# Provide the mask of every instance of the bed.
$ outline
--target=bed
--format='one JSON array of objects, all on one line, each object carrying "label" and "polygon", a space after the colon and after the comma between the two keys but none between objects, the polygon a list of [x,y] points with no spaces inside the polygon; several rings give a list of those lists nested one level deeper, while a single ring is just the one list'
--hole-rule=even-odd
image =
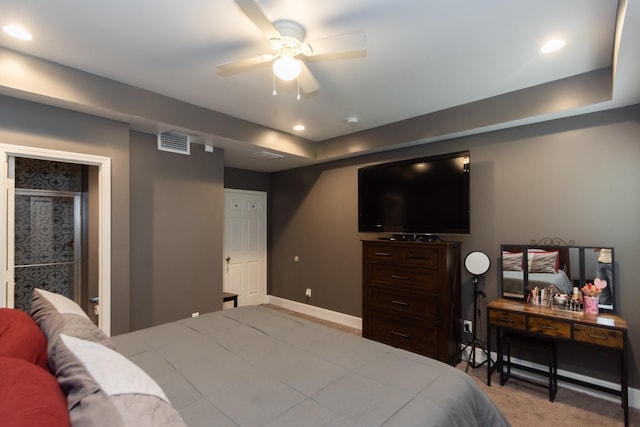
[{"label": "bed", "polygon": [[[93,330],[69,326],[68,308],[42,316],[41,297],[34,299],[35,311],[32,316],[47,338],[48,360],[66,398],[72,425],[173,426],[294,426],[298,427],[379,426],[509,426],[508,421],[470,377],[461,371],[435,360],[346,333],[261,306],[241,307],[207,314],[109,338]],[[101,365],[89,375],[82,371],[83,363],[72,362],[73,369],[64,368],[65,362],[51,360],[85,350],[85,365]],[[136,384],[101,385],[101,381],[118,382],[117,376]],[[54,328],[42,327],[43,318],[57,318]],[[82,376],[89,376],[94,386],[84,389],[78,385],[88,380]],[[102,405],[116,408],[115,412],[101,409]],[[74,311],[75,320],[82,315]],[[109,354],[102,362],[101,354]]]}]

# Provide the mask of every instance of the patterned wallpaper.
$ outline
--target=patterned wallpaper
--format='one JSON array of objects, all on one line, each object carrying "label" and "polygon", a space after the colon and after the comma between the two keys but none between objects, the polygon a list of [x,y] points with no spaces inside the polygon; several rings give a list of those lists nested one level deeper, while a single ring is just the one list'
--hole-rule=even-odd
[{"label": "patterned wallpaper", "polygon": [[30,308],[33,289],[40,288],[64,295],[72,299],[74,295],[74,282],[75,264],[61,264],[74,261],[74,199],[70,197],[59,197],[54,194],[44,196],[20,195],[18,189],[29,189],[77,192],[81,190],[81,165],[19,158],[16,161],[16,182],[17,194],[15,200],[15,307],[28,311]]},{"label": "patterned wallpaper", "polygon": [[16,158],[15,188],[68,191],[77,192],[82,191],[82,180],[81,165],[75,164],[34,159],[24,158]]}]

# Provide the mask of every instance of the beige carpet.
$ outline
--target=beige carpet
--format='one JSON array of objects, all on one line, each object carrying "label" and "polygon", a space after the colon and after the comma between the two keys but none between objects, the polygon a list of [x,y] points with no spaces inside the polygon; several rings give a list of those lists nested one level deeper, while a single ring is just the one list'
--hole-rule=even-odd
[{"label": "beige carpet", "polygon": [[[468,373],[487,394],[511,423],[515,427],[583,427],[624,426],[623,412],[619,401],[614,402],[598,398],[582,393],[559,387],[554,402],[549,402],[547,388],[512,378],[502,387],[499,383],[499,376],[494,373],[491,387],[486,386],[486,365],[474,369],[470,368]],[[265,306],[329,326],[351,334],[360,335],[360,331],[355,329],[271,305]],[[630,426],[640,426],[640,410],[630,409]],[[466,362],[462,362],[456,367],[464,371],[466,367]]]},{"label": "beige carpet", "polygon": [[[514,427],[537,427],[542,426],[567,427],[624,426],[623,411],[619,402],[614,402],[598,398],[582,393],[559,387],[554,402],[548,401],[548,391],[546,387],[511,378],[504,386],[500,386],[498,373],[493,374],[491,387],[486,386],[486,365],[473,369],[469,369],[468,373],[500,409]],[[640,415],[638,410],[630,409],[630,425],[635,426],[640,425]],[[458,364],[457,369],[465,370],[466,362]]]}]

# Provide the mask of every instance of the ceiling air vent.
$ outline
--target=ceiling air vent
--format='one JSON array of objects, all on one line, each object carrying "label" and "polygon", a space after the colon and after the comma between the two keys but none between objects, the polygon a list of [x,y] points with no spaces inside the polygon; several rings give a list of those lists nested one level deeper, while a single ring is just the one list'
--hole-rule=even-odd
[{"label": "ceiling air vent", "polygon": [[260,152],[256,152],[251,155],[252,158],[261,159],[266,159],[266,160],[283,158],[284,156],[280,154],[266,151],[258,151]]},{"label": "ceiling air vent", "polygon": [[158,135],[158,150],[189,155],[190,155],[190,148],[191,136],[184,134],[176,132],[165,132]]}]

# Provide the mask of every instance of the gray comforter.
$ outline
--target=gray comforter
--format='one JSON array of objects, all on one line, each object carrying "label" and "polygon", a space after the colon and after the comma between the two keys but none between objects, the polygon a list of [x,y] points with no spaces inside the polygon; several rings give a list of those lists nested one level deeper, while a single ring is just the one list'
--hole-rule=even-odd
[{"label": "gray comforter", "polygon": [[489,399],[465,373],[440,362],[262,307],[243,307],[208,314],[114,337],[117,350],[137,364],[156,380],[189,426],[303,427],[378,426],[509,426],[508,422]]}]

